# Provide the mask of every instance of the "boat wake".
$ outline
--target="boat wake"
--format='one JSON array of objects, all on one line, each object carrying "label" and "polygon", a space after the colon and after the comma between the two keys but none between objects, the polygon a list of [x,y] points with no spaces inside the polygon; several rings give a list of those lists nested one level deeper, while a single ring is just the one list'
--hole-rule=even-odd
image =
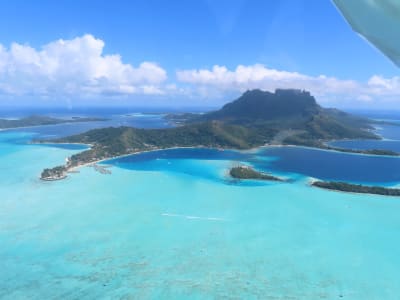
[{"label": "boat wake", "polygon": [[198,220],[215,221],[223,221],[223,222],[227,221],[227,220],[223,218],[213,217],[204,217],[188,215],[177,214],[167,213],[163,213],[160,215],[168,217],[175,217],[188,219],[193,220]]}]

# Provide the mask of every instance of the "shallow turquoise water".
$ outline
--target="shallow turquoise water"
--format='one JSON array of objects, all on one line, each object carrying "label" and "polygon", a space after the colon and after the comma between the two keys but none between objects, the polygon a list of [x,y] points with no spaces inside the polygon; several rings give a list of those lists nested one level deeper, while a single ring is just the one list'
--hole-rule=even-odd
[{"label": "shallow turquoise water", "polygon": [[[307,177],[299,174],[293,183],[256,183],[249,185],[232,183],[225,177],[228,167],[237,160],[247,160],[247,153],[225,159],[223,155],[198,157],[173,155],[155,158],[112,161],[112,175],[102,175],[87,167],[63,181],[43,182],[37,178],[44,167],[62,164],[65,157],[78,150],[24,144],[31,135],[21,132],[1,132],[0,138],[0,298],[7,299],[225,299],[398,299],[400,268],[399,216],[400,202],[399,198],[349,194],[325,191],[307,186]],[[276,158],[265,155],[266,166]]]}]

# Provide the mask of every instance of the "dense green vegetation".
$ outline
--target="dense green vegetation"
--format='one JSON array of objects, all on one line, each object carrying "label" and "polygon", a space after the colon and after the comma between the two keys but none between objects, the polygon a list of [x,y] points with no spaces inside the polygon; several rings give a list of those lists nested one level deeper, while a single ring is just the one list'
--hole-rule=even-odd
[{"label": "dense green vegetation", "polygon": [[85,118],[75,117],[71,119],[61,119],[44,116],[32,115],[33,116],[26,117],[19,119],[14,120],[4,119],[0,119],[0,129],[14,128],[23,127],[37,126],[44,125],[52,125],[64,123],[84,122],[97,121],[103,121],[106,119],[100,118]]},{"label": "dense green vegetation", "polygon": [[[252,124],[257,120],[266,121],[271,121],[275,120],[284,121],[299,119],[307,120],[311,117],[322,113],[335,119],[346,125],[370,128],[368,119],[351,115],[338,109],[326,108],[322,108],[316,101],[316,100],[309,92],[295,89],[278,89],[273,93],[256,89],[247,91],[237,99],[224,105],[221,109],[203,114],[184,113],[175,115],[180,118],[184,117],[189,121],[223,120],[238,123],[243,123],[243,121],[247,121]],[[168,116],[173,119],[173,115]]]},{"label": "dense green vegetation", "polygon": [[278,90],[274,93],[253,90],[245,93],[236,100],[223,106],[220,110],[204,114],[186,114],[174,116],[168,115],[169,119],[178,121],[182,126],[165,129],[140,129],[127,127],[95,129],[82,134],[50,141],[54,143],[82,143],[92,145],[91,149],[81,152],[70,157],[66,167],[67,169],[75,166],[108,158],[147,150],[162,149],[177,147],[199,147],[245,149],[261,146],[267,144],[283,144],[308,146],[341,151],[382,155],[398,155],[394,152],[383,150],[352,150],[338,149],[324,145],[326,140],[349,138],[379,138],[370,131],[371,127],[368,119],[353,116],[335,109],[325,109],[319,106],[309,92],[297,90]]},{"label": "dense green vegetation", "polygon": [[262,180],[279,181],[283,181],[282,179],[262,172],[259,172],[250,167],[246,166],[238,166],[231,168],[229,172],[230,176],[236,179],[253,179]]},{"label": "dense green vegetation", "polygon": [[332,182],[316,181],[311,184],[317,187],[327,189],[339,191],[359,193],[363,193],[383,195],[390,196],[400,196],[400,189],[393,188],[389,188],[377,186],[367,186],[356,184],[351,184],[343,182]]},{"label": "dense green vegetation", "polygon": [[55,140],[51,142],[70,143],[80,143],[91,144],[92,148],[72,156],[70,159],[70,165],[73,166],[83,163],[120,155],[147,150],[161,149],[177,147],[200,147],[223,148],[246,149],[262,145],[271,138],[271,133],[262,135],[257,132],[241,126],[226,124],[215,121],[207,122],[166,129],[138,129],[129,127],[109,128],[91,130],[83,134],[73,136]]},{"label": "dense green vegetation", "polygon": [[325,141],[335,139],[378,139],[380,138],[370,131],[371,129],[366,120],[361,119],[357,117],[354,117],[343,112],[340,114],[335,111],[334,115],[331,110],[323,110],[308,119],[300,129],[303,129],[303,132],[286,138],[282,144],[299,145],[323,148],[328,148],[322,144]]},{"label": "dense green vegetation", "polygon": [[258,90],[253,90],[246,92],[236,100],[225,105],[219,110],[198,116],[197,120],[222,120],[235,123],[250,124],[267,121],[292,121],[303,120],[315,114],[320,110],[320,106],[316,102],[315,98],[311,96],[309,92],[297,90],[278,90],[274,93]]},{"label": "dense green vegetation", "polygon": [[352,153],[366,154],[373,155],[392,156],[399,156],[400,154],[397,152],[391,150],[381,149],[367,149],[363,150],[357,149],[348,149],[332,147],[326,147],[327,150],[332,150],[341,152]]},{"label": "dense green vegetation", "polygon": [[219,110],[199,115],[193,114],[182,114],[173,116],[169,116],[169,119],[174,120],[188,124],[213,120],[217,120],[226,123],[240,125],[261,132],[266,130],[278,132],[291,130],[296,133],[285,138],[281,143],[288,144],[320,147],[325,140],[340,139],[346,138],[351,139],[361,138],[364,139],[379,139],[379,137],[372,133],[371,120],[365,118],[352,115],[336,109],[326,109],[318,105],[314,97],[308,91],[294,90],[278,90],[274,93],[266,92],[259,90],[248,91],[236,100],[225,105]]},{"label": "dense green vegetation", "polygon": [[66,174],[67,168],[64,166],[58,166],[51,169],[44,169],[42,173],[41,174],[41,179],[46,180],[54,180],[61,179],[66,177],[65,172]]}]

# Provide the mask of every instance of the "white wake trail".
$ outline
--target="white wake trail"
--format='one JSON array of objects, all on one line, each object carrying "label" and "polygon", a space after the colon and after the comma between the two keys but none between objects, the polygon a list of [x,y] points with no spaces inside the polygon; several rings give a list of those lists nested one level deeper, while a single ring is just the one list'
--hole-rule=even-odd
[{"label": "white wake trail", "polygon": [[189,215],[178,214],[168,213],[163,213],[160,215],[168,217],[174,217],[183,218],[191,220],[199,220],[216,221],[223,221],[223,222],[227,221],[227,220],[223,218],[213,217],[204,217]]}]

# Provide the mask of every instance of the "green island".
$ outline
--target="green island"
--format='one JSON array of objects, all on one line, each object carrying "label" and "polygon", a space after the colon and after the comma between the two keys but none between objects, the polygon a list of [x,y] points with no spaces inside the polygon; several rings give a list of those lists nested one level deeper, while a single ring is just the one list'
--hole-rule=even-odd
[{"label": "green island", "polygon": [[103,121],[107,120],[103,118],[91,117],[73,117],[70,119],[62,119],[45,116],[35,115],[30,116],[19,119],[0,119],[0,129],[7,129],[23,127],[27,127],[47,125],[53,125],[67,123],[86,122],[99,121]]},{"label": "green island", "polygon": [[51,169],[45,169],[42,171],[41,178],[43,180],[49,181],[58,180],[66,178],[66,176],[67,168],[64,166],[58,166]]},{"label": "green island", "polygon": [[229,171],[229,175],[234,178],[237,179],[253,179],[260,180],[279,181],[285,181],[285,180],[275,176],[254,170],[254,169],[248,166],[234,166],[236,167],[232,167]]},{"label": "green island", "polygon": [[391,156],[399,156],[400,154],[400,153],[391,150],[381,149],[367,149],[363,150],[355,149],[344,149],[346,148],[329,147],[329,146],[324,149],[331,150],[341,152],[354,153],[372,155]]},{"label": "green island", "polygon": [[345,192],[360,193],[373,194],[389,196],[400,196],[400,189],[396,188],[389,188],[378,186],[368,186],[357,184],[352,184],[344,182],[335,182],[331,181],[327,182],[323,181],[315,181],[310,184],[313,186],[321,188],[326,189]]},{"label": "green island", "polygon": [[[91,148],[68,158],[63,170],[64,174],[72,168],[120,156],[146,151],[183,147],[202,147],[224,149],[249,149],[267,145],[292,145],[305,146],[346,152],[379,155],[398,155],[398,153],[384,150],[354,150],[329,147],[325,143],[330,140],[345,139],[381,139],[373,131],[372,120],[352,115],[336,109],[324,108],[318,105],[314,97],[307,91],[292,89],[285,90],[279,89],[273,93],[259,90],[247,91],[239,98],[225,105],[219,110],[202,114],[178,114],[165,116],[171,121],[176,121],[179,125],[173,128],[159,129],[141,129],[129,127],[115,127],[96,129],[80,134],[58,139],[33,142],[40,143],[76,143],[89,144]],[[64,178],[60,174],[60,167],[43,171],[41,178],[53,180]]]}]

